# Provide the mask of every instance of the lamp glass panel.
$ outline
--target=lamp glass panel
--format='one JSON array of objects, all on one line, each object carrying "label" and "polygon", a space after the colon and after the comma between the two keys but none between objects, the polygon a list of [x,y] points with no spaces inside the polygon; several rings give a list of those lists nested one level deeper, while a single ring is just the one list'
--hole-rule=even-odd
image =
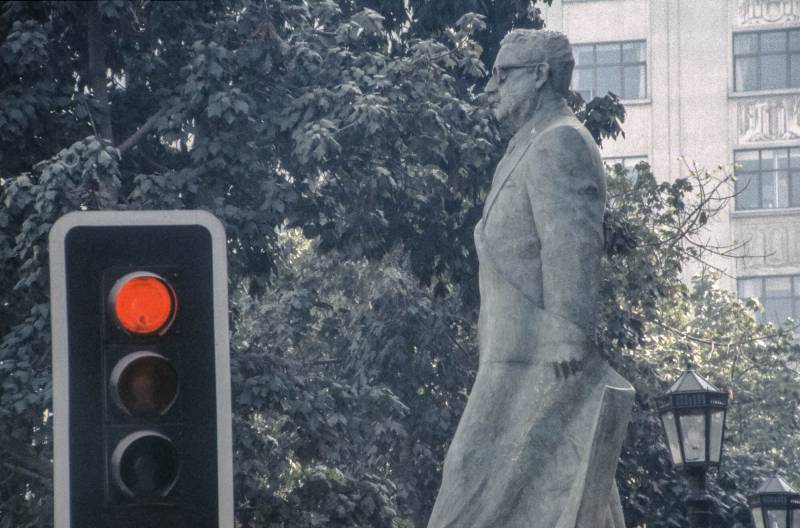
[{"label": "lamp glass panel", "polygon": [[706,460],[705,455],[706,444],[705,433],[705,422],[706,418],[704,414],[691,414],[679,416],[680,426],[682,431],[685,462],[698,462]]},{"label": "lamp glass panel", "polygon": [[793,510],[791,514],[792,515],[791,520],[791,528],[800,528],[800,510]]},{"label": "lamp glass panel", "polygon": [[752,513],[754,521],[756,528],[765,528],[764,523],[762,511],[761,507],[752,508]]},{"label": "lamp glass panel", "polygon": [[724,411],[721,410],[711,412],[710,437],[710,460],[714,462],[719,462],[721,454],[724,417]]},{"label": "lamp glass panel", "polygon": [[767,513],[767,524],[765,528],[787,528],[786,519],[786,509],[768,509],[766,513]]},{"label": "lamp glass panel", "polygon": [[678,434],[673,412],[667,412],[662,415],[662,422],[667,438],[667,442],[671,455],[674,464],[682,464],[683,461],[680,449]]}]

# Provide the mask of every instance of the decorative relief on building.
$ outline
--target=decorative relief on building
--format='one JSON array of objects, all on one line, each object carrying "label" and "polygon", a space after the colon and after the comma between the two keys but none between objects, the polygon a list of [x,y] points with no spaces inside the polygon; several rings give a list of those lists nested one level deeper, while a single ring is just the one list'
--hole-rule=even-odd
[{"label": "decorative relief on building", "polygon": [[737,258],[737,268],[739,276],[745,276],[762,271],[767,272],[773,272],[781,268],[787,268],[800,269],[800,215],[796,218],[778,220],[771,216],[735,220],[734,230],[736,237],[736,243],[743,246],[739,251],[741,258]]},{"label": "decorative relief on building", "polygon": [[754,100],[742,101],[737,104],[737,123],[738,143],[789,140],[800,138],[800,95],[788,96]]},{"label": "decorative relief on building", "polygon": [[738,0],[737,11],[737,21],[739,26],[747,26],[765,24],[788,23],[793,23],[800,22],[800,0]]}]

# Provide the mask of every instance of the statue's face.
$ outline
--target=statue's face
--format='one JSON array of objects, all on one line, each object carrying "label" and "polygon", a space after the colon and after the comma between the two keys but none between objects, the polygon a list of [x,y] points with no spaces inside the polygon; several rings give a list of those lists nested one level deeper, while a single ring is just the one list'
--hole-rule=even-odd
[{"label": "statue's face", "polygon": [[[528,112],[532,102],[536,99],[537,93],[543,82],[541,81],[543,61],[530,60],[534,54],[519,44],[502,46],[495,61],[492,71],[492,76],[485,89],[493,103],[495,116],[502,122]],[[548,73],[544,70],[545,79]]]}]

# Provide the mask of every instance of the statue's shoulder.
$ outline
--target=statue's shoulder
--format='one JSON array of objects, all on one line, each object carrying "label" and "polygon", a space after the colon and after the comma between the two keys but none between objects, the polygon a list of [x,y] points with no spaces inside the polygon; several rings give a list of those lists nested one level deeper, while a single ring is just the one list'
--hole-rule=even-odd
[{"label": "statue's shoulder", "polygon": [[533,147],[539,150],[562,151],[576,153],[583,150],[594,151],[597,147],[585,126],[573,115],[567,115],[556,118],[540,131],[533,131],[530,140]]},{"label": "statue's shoulder", "polygon": [[[594,185],[600,185],[605,177],[605,171],[599,150],[591,135],[582,123],[571,115],[551,121],[548,126],[537,133],[532,134],[530,147],[525,156],[522,166],[529,180],[535,182],[542,179],[560,179],[562,174],[571,174],[569,181],[580,181]],[[560,183],[566,185],[566,179]]]}]

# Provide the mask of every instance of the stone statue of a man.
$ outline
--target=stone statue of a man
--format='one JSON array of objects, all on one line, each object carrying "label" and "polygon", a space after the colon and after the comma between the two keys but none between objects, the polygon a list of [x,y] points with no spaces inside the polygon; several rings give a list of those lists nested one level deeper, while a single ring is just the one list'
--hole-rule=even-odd
[{"label": "stone statue of a man", "polygon": [[495,103],[497,118],[515,132],[495,173],[475,235],[480,267],[479,369],[463,415],[444,462],[442,485],[427,528],[624,528],[624,521],[614,476],[634,397],[633,388],[599,355],[593,337],[603,242],[603,217],[605,202],[605,171],[596,143],[565,103],[574,64],[570,45],[565,35],[553,31],[513,30],[503,41],[486,90]]}]

